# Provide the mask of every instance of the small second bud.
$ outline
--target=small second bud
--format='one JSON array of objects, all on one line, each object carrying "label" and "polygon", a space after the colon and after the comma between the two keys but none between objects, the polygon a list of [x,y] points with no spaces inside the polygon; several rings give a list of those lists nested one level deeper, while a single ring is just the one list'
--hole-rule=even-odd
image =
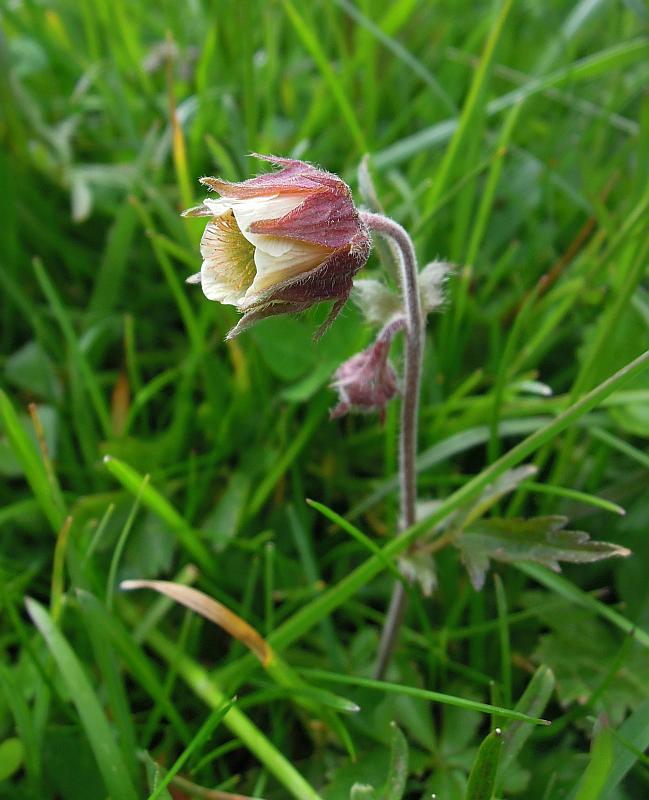
[{"label": "small second bud", "polygon": [[396,373],[389,359],[389,352],[392,339],[395,333],[403,327],[405,321],[401,317],[384,328],[373,345],[348,359],[335,371],[331,386],[338,391],[339,402],[330,412],[331,418],[341,417],[350,412],[370,413],[377,412],[382,422],[385,417],[385,409],[388,403],[399,391]]}]

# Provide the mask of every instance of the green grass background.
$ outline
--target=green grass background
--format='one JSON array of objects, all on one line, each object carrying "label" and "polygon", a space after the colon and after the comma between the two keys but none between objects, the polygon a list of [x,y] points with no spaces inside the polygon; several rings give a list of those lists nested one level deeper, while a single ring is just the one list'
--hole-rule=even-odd
[{"label": "green grass background", "polygon": [[[626,800],[649,797],[649,582],[648,495],[649,375],[639,368],[563,420],[558,415],[649,347],[649,14],[642,0],[471,2],[464,0],[200,1],[8,0],[0,7],[0,385],[0,797],[128,800],[146,796],[223,798],[208,789],[272,798],[348,798],[354,781],[382,787],[393,759],[385,796],[472,798],[493,796],[487,780],[466,782],[479,745],[497,723],[507,732],[494,797]],[[559,577],[537,566],[498,569],[481,594],[472,590],[455,549],[438,559],[439,588],[431,599],[414,590],[390,682],[450,695],[455,705],[350,682],[370,674],[393,577],[367,543],[332,521],[331,508],[382,547],[391,542],[396,521],[396,404],[383,428],[372,418],[326,419],[335,397],[326,385],[337,364],[369,342],[370,334],[351,304],[320,343],[310,338],[325,309],[265,322],[229,345],[222,340],[237,316],[182,282],[199,267],[200,223],[177,214],[203,197],[196,179],[208,173],[241,180],[265,168],[250,151],[305,158],[344,176],[358,197],[357,166],[367,152],[382,207],[413,233],[421,264],[439,256],[457,263],[445,311],[430,322],[423,383],[419,491],[422,500],[441,500],[479,476],[526,436],[536,437],[515,458],[536,462],[540,477],[500,504],[501,515],[567,514],[575,527],[634,550],[630,559],[572,568]],[[282,658],[265,672],[219,629],[149,593],[122,594],[121,578],[173,578],[192,583],[252,623]],[[489,702],[553,720],[547,729],[476,712],[470,701]],[[178,771],[172,789],[154,787],[174,764]],[[410,745],[407,769],[402,754],[394,719]],[[493,763],[488,738],[479,761]]]}]

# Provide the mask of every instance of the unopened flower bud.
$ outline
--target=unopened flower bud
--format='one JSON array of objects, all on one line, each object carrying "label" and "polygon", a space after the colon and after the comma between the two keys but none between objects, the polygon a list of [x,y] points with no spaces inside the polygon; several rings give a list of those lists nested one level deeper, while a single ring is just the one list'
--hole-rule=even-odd
[{"label": "unopened flower bud", "polygon": [[364,412],[377,412],[383,422],[387,404],[398,392],[398,385],[396,373],[388,357],[392,337],[402,326],[402,319],[383,331],[372,346],[351,357],[338,368],[333,377],[332,386],[338,392],[339,402],[330,412],[331,419],[340,417],[351,411]]},{"label": "unopened flower bud", "polygon": [[301,161],[265,156],[257,156],[280,166],[279,170],[237,184],[215,178],[202,178],[201,182],[222,195],[219,199],[207,198],[202,205],[184,212],[188,216],[210,217],[201,241],[202,267],[200,272],[188,280],[200,283],[208,299],[235,306],[245,315],[227,337],[233,337],[258,320],[271,315],[301,311],[320,301],[330,300],[334,303],[326,325],[331,323],[349,297],[354,274],[366,263],[370,249],[370,236],[353,203],[349,187],[338,177]]}]

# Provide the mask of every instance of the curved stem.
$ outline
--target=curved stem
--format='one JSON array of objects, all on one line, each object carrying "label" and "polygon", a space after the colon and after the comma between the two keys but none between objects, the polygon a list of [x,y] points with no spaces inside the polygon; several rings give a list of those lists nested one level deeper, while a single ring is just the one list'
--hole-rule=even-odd
[{"label": "curved stem", "polygon": [[[423,337],[424,327],[419,292],[416,256],[411,238],[402,226],[383,215],[362,211],[361,218],[370,230],[388,239],[395,245],[399,255],[401,274],[401,288],[406,314],[406,341],[403,395],[401,415],[399,472],[400,482],[401,528],[408,528],[416,522],[416,462],[419,402],[423,348]],[[407,597],[403,584],[397,582],[394,588],[380,645],[375,674],[379,678],[383,676],[392,655],[405,609]]]}]

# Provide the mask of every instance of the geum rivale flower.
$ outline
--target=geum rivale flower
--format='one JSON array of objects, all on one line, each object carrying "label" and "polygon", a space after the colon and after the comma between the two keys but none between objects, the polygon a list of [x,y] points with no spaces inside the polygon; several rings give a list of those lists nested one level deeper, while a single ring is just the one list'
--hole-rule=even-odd
[{"label": "geum rivale flower", "polygon": [[336,317],[350,294],[353,276],[366,262],[370,249],[370,236],[353,203],[349,187],[337,176],[298,160],[256,155],[279,166],[280,170],[237,183],[205,176],[200,182],[221,194],[219,198],[206,198],[201,206],[187,210],[183,215],[209,217],[200,245],[203,262],[200,273],[190,277],[189,282],[200,282],[204,293],[209,299],[236,306],[244,315],[227,336],[231,338],[260,319],[272,315],[302,311],[320,301],[334,301],[331,311],[321,333]]}]

